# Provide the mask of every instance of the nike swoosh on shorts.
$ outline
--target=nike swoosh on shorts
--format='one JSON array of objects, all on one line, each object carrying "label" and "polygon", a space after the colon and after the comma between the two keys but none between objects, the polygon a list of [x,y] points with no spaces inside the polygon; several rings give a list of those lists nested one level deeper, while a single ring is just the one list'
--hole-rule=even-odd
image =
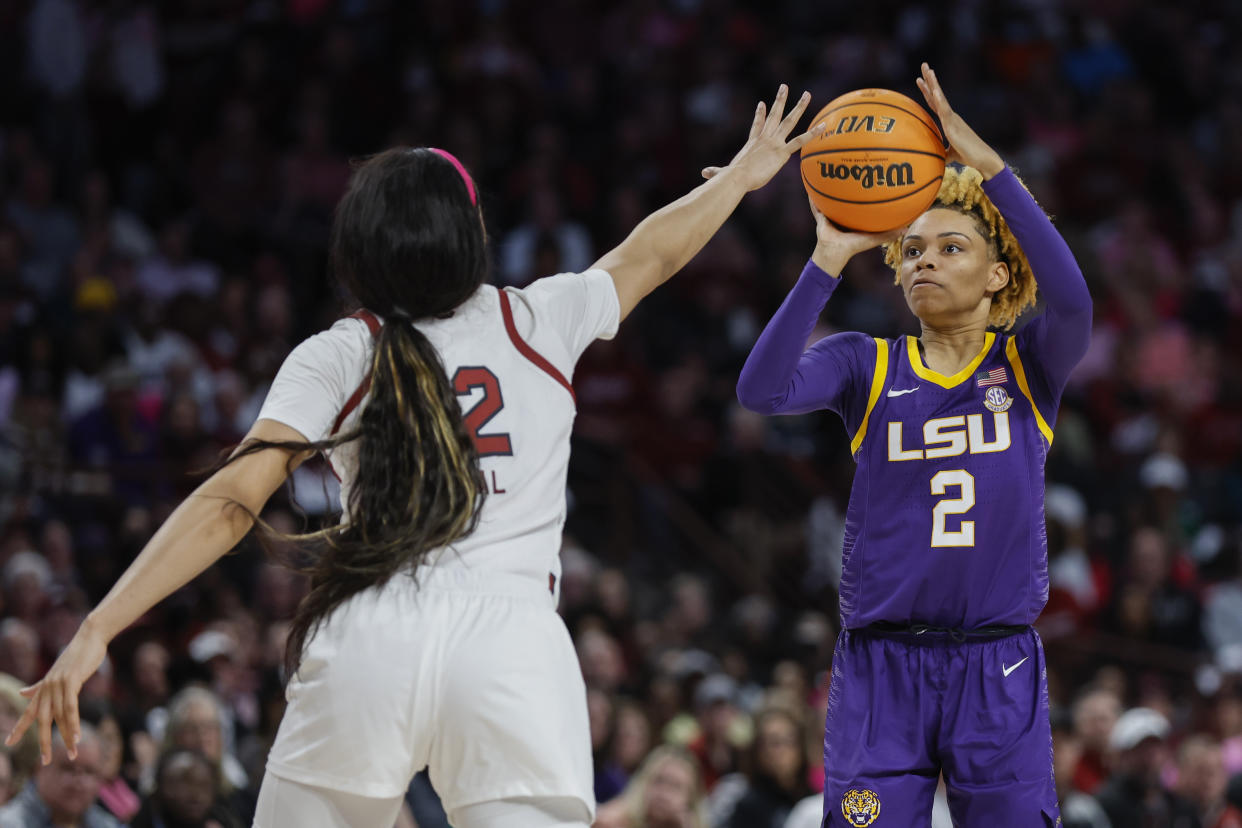
[{"label": "nike swoosh on shorts", "polygon": [[1002,662],[1002,671],[1005,678],[1009,675],[1026,661],[1029,657],[1029,656],[1022,659],[1011,666],[1006,666]]}]

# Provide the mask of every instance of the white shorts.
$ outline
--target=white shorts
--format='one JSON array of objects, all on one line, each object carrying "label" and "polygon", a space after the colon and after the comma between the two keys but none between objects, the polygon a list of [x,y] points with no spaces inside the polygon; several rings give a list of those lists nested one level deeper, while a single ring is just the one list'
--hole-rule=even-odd
[{"label": "white shorts", "polygon": [[436,567],[424,571],[417,586],[407,574],[394,577],[388,585],[362,593],[337,610],[311,640],[299,671],[286,690],[289,704],[267,762],[268,772],[294,782],[381,798],[403,795],[413,775],[426,767],[447,812],[480,802],[513,797],[570,797],[580,799],[594,816],[593,775],[585,688],[574,648],[547,585],[533,579]]}]

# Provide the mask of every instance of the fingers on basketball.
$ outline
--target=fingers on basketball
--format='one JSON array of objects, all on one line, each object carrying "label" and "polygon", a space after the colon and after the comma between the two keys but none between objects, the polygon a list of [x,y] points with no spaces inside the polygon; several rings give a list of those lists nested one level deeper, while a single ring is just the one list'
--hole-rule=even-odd
[{"label": "fingers on basketball", "polygon": [[826,130],[828,125],[826,121],[822,121],[814,125],[809,129],[796,137],[789,143],[790,152],[800,150],[807,143],[812,140],[821,136]]},{"label": "fingers on basketball", "polygon": [[808,194],[808,200],[815,222],[817,226],[827,226],[828,222],[826,218]]},{"label": "fingers on basketball", "polygon": [[903,225],[924,211],[935,199],[944,171],[944,150],[942,134],[932,115],[914,100],[891,90],[861,89],[844,94],[829,102],[814,119],[830,127],[816,139],[808,140],[802,150],[800,169],[805,186],[816,205],[835,226],[863,232],[881,232]]},{"label": "fingers on basketball", "polygon": [[924,95],[929,104],[942,121],[952,114],[952,109],[934,71],[925,61],[922,65],[922,77],[915,80]]}]

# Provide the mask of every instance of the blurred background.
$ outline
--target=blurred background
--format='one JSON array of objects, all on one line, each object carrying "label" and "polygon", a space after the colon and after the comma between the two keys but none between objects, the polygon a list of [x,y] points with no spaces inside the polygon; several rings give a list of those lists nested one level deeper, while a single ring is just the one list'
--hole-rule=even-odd
[{"label": "blurred background", "polygon": [[[956,110],[1015,167],[1071,244],[1095,297],[1093,345],[1067,387],[1047,468],[1047,532],[1053,593],[1038,627],[1047,646],[1058,786],[1067,826],[1242,826],[1242,733],[1242,5],[1228,1],[1012,0],[758,2],[754,0],[165,0],[0,0],[0,477],[0,673],[0,729],[6,732],[24,704],[15,689],[36,680],[162,520],[253,422],[272,376],[291,347],[349,310],[325,276],[326,230],[355,158],[394,144],[445,146],[462,158],[480,186],[499,285],[585,268],[651,211],[696,185],[702,166],[726,163],[744,140],[755,104],[783,83],[812,92],[812,112],[851,88],[881,85],[922,99],[912,83],[922,59],[934,65]],[[835,637],[843,517],[853,469],[844,428],[832,414],[766,419],[739,409],[733,389],[742,360],[813,249],[814,228],[794,163],[750,197],[685,272],[644,302],[614,341],[592,345],[574,375],[577,405],[561,602],[588,684],[601,828],[818,826],[826,681]],[[37,769],[31,742],[0,752],[0,796],[83,802],[85,826],[114,824],[247,825],[283,704],[282,647],[288,620],[306,586],[250,540],[117,639],[102,670],[83,690],[83,708],[102,738],[88,770]],[[852,262],[815,335],[852,329],[886,337],[917,331],[889,272],[875,254]],[[306,465],[265,516],[285,530],[335,521],[336,489],[321,465]],[[424,778],[413,784],[403,825],[446,825]]]}]

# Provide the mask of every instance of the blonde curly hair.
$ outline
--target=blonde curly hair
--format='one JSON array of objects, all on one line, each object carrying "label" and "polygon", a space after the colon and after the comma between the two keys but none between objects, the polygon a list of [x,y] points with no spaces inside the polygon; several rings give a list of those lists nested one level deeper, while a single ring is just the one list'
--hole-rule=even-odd
[{"label": "blonde curly hair", "polygon": [[[1007,285],[993,295],[988,320],[989,325],[1004,330],[1010,329],[1020,314],[1036,302],[1036,282],[1025,254],[1002,216],[982,189],[982,174],[972,167],[947,166],[937,197],[929,209],[947,208],[972,217],[989,243],[994,257],[1008,266],[1010,278]],[[897,239],[885,246],[885,262],[895,271],[895,283],[900,285],[901,240]]]}]

